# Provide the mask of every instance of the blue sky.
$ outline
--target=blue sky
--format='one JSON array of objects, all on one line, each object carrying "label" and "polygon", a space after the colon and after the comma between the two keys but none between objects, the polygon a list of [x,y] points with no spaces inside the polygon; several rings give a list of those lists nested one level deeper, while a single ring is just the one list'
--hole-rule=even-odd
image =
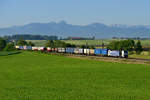
[{"label": "blue sky", "polygon": [[136,24],[150,25],[150,0],[0,0],[0,27],[6,27],[16,25],[22,25],[27,24],[33,22],[48,22],[53,21],[57,22],[61,20],[64,20],[71,24],[76,24],[83,25],[95,22],[103,23],[108,24],[119,24],[138,25]]}]

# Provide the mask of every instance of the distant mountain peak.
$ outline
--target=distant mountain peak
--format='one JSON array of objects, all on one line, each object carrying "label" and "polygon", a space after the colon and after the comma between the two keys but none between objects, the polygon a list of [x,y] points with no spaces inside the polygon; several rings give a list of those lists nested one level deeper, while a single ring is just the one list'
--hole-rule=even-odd
[{"label": "distant mountain peak", "polygon": [[61,37],[67,37],[69,36],[74,37],[78,36],[79,37],[90,37],[94,36],[97,38],[104,38],[121,37],[139,37],[146,38],[150,37],[150,24],[149,26],[147,25],[126,25],[118,24],[108,25],[101,23],[94,23],[87,25],[77,25],[67,24],[67,22],[63,20],[57,23],[55,22],[43,23],[32,23],[25,25],[12,27],[6,28],[0,28],[0,35],[2,36],[7,35],[22,34],[30,34],[51,35],[55,35]]},{"label": "distant mountain peak", "polygon": [[67,24],[67,22],[63,20],[58,23],[59,24]]}]

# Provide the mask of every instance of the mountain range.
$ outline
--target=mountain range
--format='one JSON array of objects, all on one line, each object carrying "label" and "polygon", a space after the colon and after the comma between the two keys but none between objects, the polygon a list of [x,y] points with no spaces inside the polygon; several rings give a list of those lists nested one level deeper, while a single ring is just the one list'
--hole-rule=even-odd
[{"label": "mountain range", "polygon": [[31,23],[26,25],[18,26],[14,26],[6,28],[0,28],[0,36],[8,35],[23,34],[30,34],[35,35],[33,34],[40,35],[53,35],[65,38],[66,37],[70,37],[68,36],[75,37],[93,37],[93,36],[98,39],[99,38],[105,38],[120,37],[131,38],[135,37],[146,38],[150,38],[150,25],[122,25],[118,24],[108,25],[100,23],[94,23],[87,25],[75,25],[69,24],[64,21],[61,21],[57,23],[56,22],[42,23]]}]

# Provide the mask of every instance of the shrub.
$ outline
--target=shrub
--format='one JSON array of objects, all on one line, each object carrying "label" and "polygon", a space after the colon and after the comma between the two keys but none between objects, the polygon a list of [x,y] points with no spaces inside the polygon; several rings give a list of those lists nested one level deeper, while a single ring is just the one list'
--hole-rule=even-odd
[{"label": "shrub", "polygon": [[15,49],[14,44],[12,43],[8,43],[4,49],[4,51],[14,51]]},{"label": "shrub", "polygon": [[1,51],[5,48],[6,44],[6,41],[2,38],[0,38],[0,51]]}]

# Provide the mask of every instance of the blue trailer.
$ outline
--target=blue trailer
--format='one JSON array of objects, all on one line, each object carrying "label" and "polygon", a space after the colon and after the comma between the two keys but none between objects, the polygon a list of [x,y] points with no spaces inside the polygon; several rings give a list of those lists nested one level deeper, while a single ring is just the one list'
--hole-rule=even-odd
[{"label": "blue trailer", "polygon": [[66,53],[74,53],[74,48],[66,48]]},{"label": "blue trailer", "polygon": [[22,50],[24,49],[23,46],[19,46],[19,49]]},{"label": "blue trailer", "polygon": [[108,54],[108,49],[102,49],[102,56],[107,56]]},{"label": "blue trailer", "polygon": [[95,55],[101,55],[102,53],[102,49],[95,49],[94,52]]},{"label": "blue trailer", "polygon": [[32,50],[32,47],[31,46],[27,46],[26,49],[27,50]]}]

